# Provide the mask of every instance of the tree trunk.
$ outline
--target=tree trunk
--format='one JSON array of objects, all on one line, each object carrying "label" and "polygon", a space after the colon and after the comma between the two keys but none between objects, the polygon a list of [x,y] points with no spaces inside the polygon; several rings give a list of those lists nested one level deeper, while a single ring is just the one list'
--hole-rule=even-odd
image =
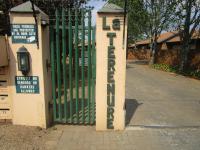
[{"label": "tree trunk", "polygon": [[149,65],[152,65],[156,63],[157,49],[157,33],[154,38],[153,43],[151,49],[152,56],[151,56],[150,60]]},{"label": "tree trunk", "polygon": [[180,66],[179,71],[183,72],[187,70],[188,66],[187,67],[188,63],[188,54],[190,50],[190,40],[192,35],[190,35],[190,29],[191,19],[192,1],[188,0],[187,0],[185,4],[186,8],[186,17],[184,23],[184,29],[181,33],[182,44],[181,55],[181,62]]},{"label": "tree trunk", "polygon": [[181,59],[179,71],[181,72],[185,72],[188,68],[188,54],[190,49],[189,42],[189,38],[188,40],[187,38],[183,40],[183,42],[181,52]]}]

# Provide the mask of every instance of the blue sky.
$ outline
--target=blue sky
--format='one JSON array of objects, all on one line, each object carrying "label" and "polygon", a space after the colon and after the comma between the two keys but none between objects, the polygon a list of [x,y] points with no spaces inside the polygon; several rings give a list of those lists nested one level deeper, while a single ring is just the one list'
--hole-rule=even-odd
[{"label": "blue sky", "polygon": [[95,25],[96,23],[96,13],[101,7],[102,9],[102,6],[106,3],[104,0],[104,2],[101,0],[89,0],[91,1],[87,4],[90,6],[93,6],[94,8],[92,12],[92,25]]}]

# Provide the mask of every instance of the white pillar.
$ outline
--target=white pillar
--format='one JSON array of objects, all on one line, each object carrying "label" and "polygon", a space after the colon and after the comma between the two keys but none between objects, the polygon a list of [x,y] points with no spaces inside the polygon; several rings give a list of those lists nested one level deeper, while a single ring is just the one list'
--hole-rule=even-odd
[{"label": "white pillar", "polygon": [[[36,16],[38,24],[37,27],[33,15],[31,2],[27,2],[22,4],[11,9],[10,13],[10,17],[11,29],[12,35],[9,40],[10,45],[10,60],[9,64],[11,83],[10,87],[12,92],[13,123],[19,125],[38,126],[44,128],[48,127],[49,121],[49,102],[51,99],[51,72],[47,66],[47,62],[51,62],[50,61],[49,39],[48,41],[49,33],[48,26],[44,27],[41,24],[41,20],[46,20],[48,24],[48,16],[44,14],[41,10],[35,6],[36,13],[38,14]],[[22,73],[18,68],[17,52],[22,45],[26,48],[30,55],[30,72],[25,77]],[[33,81],[32,76],[35,80],[34,83],[27,83],[30,81]],[[38,47],[36,40],[38,34]],[[22,81],[25,79],[29,80],[25,82]],[[34,88],[38,88],[38,90],[34,90]],[[26,77],[31,77],[30,80]],[[38,85],[35,83],[38,82]],[[38,31],[37,33],[36,27]],[[23,90],[21,89],[26,88]]]},{"label": "white pillar", "polygon": [[96,61],[97,66],[96,79],[96,130],[108,130],[106,129],[123,130],[125,127],[125,81],[126,59],[126,45],[127,23],[124,24],[124,16],[123,9],[113,4],[108,3],[97,13],[96,32],[96,46],[97,50]]}]

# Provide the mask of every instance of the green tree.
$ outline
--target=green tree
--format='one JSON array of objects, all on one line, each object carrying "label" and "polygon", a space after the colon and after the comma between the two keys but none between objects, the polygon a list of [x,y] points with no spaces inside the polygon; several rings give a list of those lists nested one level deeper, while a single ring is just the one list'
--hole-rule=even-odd
[{"label": "green tree", "polygon": [[[47,14],[49,15],[55,12],[55,8],[62,8],[60,7],[69,8],[80,8],[82,4],[85,4],[88,0],[53,0],[31,0],[35,5],[36,5],[43,11]],[[29,0],[0,0],[0,34],[4,34],[9,33],[10,28],[9,27],[9,11],[11,8],[16,6]]]},{"label": "green tree", "polygon": [[[144,7],[143,1],[141,0],[128,0],[127,8],[128,12],[128,43],[131,43],[141,39],[143,39],[148,36],[148,23],[147,23],[149,20],[147,12]],[[110,3],[113,3],[124,8],[125,0],[109,0]]]},{"label": "green tree", "polygon": [[[176,24],[175,24],[179,31],[180,35],[181,43],[182,43],[181,54],[180,71],[186,71],[188,68],[188,54],[190,50],[190,46],[191,38],[194,33],[195,32],[200,35],[200,2],[199,0],[178,0],[178,4],[175,15],[176,19]],[[197,32],[198,30],[199,32]]]},{"label": "green tree", "polygon": [[144,4],[149,17],[150,18],[148,23],[149,29],[149,33],[151,40],[151,53],[152,53],[151,57],[150,64],[154,64],[156,60],[155,60],[157,53],[157,42],[158,38],[162,32],[164,30],[168,30],[171,25],[173,22],[175,17],[173,15],[176,9],[177,4],[177,0],[144,0]]}]

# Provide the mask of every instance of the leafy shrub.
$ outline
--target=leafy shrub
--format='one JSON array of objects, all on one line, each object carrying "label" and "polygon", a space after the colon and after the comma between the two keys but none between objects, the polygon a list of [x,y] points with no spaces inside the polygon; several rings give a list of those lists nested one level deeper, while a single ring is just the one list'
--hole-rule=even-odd
[{"label": "leafy shrub", "polygon": [[164,71],[168,72],[172,72],[176,73],[178,71],[178,67],[173,67],[166,64],[154,64],[153,63],[152,68]]},{"label": "leafy shrub", "polygon": [[176,66],[172,66],[165,64],[153,64],[151,67],[155,69],[164,71],[169,72],[171,72],[184,75],[187,76],[189,76],[200,79],[200,70],[189,70],[188,68],[188,70],[184,72],[180,72],[178,68],[180,67]]},{"label": "leafy shrub", "polygon": [[184,75],[191,76],[197,78],[199,78],[200,80],[200,70],[188,70],[188,71],[183,73]]}]

